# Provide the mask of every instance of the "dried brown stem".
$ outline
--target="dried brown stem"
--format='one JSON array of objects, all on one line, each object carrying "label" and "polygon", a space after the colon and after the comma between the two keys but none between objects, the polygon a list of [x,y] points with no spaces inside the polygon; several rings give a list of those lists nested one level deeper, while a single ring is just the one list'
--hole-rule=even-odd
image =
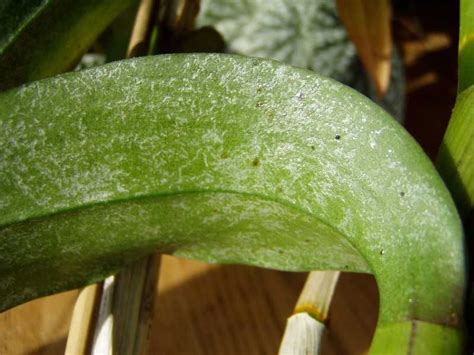
[{"label": "dried brown stem", "polygon": [[356,48],[361,61],[370,77],[374,82],[377,93],[379,97],[383,97],[388,88],[390,79],[392,42],[390,21],[391,15],[390,0],[379,0],[375,1],[371,0],[336,0],[340,18],[346,29],[349,37],[352,41]]}]

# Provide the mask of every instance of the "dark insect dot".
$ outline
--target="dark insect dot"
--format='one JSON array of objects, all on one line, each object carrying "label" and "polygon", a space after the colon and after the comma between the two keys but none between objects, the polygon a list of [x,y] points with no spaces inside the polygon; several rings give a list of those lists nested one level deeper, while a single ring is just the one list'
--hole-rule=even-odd
[{"label": "dark insect dot", "polygon": [[336,140],[340,140],[341,136],[340,135],[336,135],[335,138]]},{"label": "dark insect dot", "polygon": [[259,93],[263,91],[263,88],[262,87],[258,87],[256,91],[258,92],[256,93]]},{"label": "dark insect dot", "polygon": [[256,107],[258,108],[263,106],[263,102],[260,101],[256,103],[255,106]]},{"label": "dark insect dot", "polygon": [[381,249],[380,251],[380,255],[384,255],[385,253],[384,249]]},{"label": "dark insect dot", "polygon": [[317,148],[313,145],[311,145],[311,149],[314,150]]},{"label": "dark insect dot", "polygon": [[252,165],[256,167],[260,165],[260,161],[258,157],[257,157],[252,161]]},{"label": "dark insect dot", "polygon": [[405,196],[405,192],[401,191],[400,194],[401,197],[404,197]]}]

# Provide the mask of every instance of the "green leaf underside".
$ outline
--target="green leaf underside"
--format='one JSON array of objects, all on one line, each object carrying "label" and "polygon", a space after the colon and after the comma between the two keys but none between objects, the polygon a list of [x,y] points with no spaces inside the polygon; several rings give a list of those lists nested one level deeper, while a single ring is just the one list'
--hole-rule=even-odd
[{"label": "green leaf underside", "polygon": [[[3,271],[11,274],[11,290],[21,289],[24,283],[33,278],[45,293],[49,291],[52,274],[66,283],[67,288],[78,287],[87,282],[97,281],[116,271],[128,261],[144,255],[157,248],[168,253],[209,262],[230,263],[248,263],[264,267],[287,270],[338,269],[343,265],[346,269],[368,272],[367,265],[352,245],[337,232],[314,217],[294,207],[253,195],[223,192],[191,192],[142,198],[80,209],[12,226],[2,231],[2,238],[16,240],[2,248],[3,262],[13,267]],[[21,270],[15,270],[19,264],[23,265]],[[18,248],[22,249],[22,255],[17,254]],[[200,243],[194,242],[205,236]],[[104,256],[104,250],[111,251]],[[54,239],[50,233],[54,229]],[[65,289],[64,284],[57,289]],[[25,297],[30,297],[25,290]]]},{"label": "green leaf underside", "polygon": [[97,37],[116,17],[136,0],[40,0],[28,1],[20,1],[10,1],[0,5],[0,30],[0,75],[2,79],[0,83],[0,90],[8,89],[29,81],[36,80],[57,74],[73,68],[81,56],[92,44]]},{"label": "green leaf underside", "polygon": [[397,52],[393,51],[392,70],[389,89],[382,101],[377,98],[375,87],[369,79],[358,59],[355,47],[349,39],[345,27],[341,24],[334,0],[276,0],[272,1],[262,0],[245,1],[225,0],[203,0],[200,12],[197,19],[198,26],[214,26],[223,36],[231,53],[273,59],[295,66],[313,70],[322,75],[327,76],[355,88],[370,97],[398,119],[403,121],[404,109],[404,80],[403,67]]},{"label": "green leaf underside", "polygon": [[464,285],[464,270],[462,232],[453,201],[430,162],[412,138],[381,109],[351,89],[306,70],[293,68],[272,61],[222,55],[170,55],[129,60],[37,82],[0,95],[1,140],[0,188],[0,283],[2,310],[32,298],[98,280],[124,263],[156,249],[212,262],[245,263],[286,270],[336,269],[375,272],[381,296],[380,324],[411,319],[455,325],[461,314]]},{"label": "green leaf underside", "polygon": [[474,98],[474,84],[459,94],[444,138],[439,153],[437,163],[438,168],[446,183],[453,195],[458,207],[459,212],[463,218],[468,217],[474,206]]}]

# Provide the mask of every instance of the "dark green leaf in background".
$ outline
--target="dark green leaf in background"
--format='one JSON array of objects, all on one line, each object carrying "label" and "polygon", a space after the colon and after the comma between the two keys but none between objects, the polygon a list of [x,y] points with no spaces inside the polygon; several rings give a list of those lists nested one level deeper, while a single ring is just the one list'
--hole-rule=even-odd
[{"label": "dark green leaf in background", "polygon": [[87,51],[98,36],[111,22],[118,15],[136,0],[67,0],[19,1],[4,1],[0,6],[0,90],[11,88],[23,83],[54,75],[74,68],[83,53]]},{"label": "dark green leaf in background", "polygon": [[460,22],[459,55],[459,78],[458,91],[461,92],[474,84],[474,2],[471,0],[462,0],[460,3]]}]

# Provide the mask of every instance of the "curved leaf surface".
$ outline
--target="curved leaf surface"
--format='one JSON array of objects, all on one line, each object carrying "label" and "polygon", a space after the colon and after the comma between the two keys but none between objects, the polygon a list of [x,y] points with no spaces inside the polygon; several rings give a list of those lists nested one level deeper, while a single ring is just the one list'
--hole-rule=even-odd
[{"label": "curved leaf surface", "polygon": [[462,311],[464,287],[463,234],[452,199],[432,165],[415,141],[377,105],[351,89],[309,71],[266,60],[223,55],[170,55],[129,60],[36,82],[0,95],[1,138],[0,143],[0,296],[2,310],[41,295],[94,282],[117,270],[122,265],[157,249],[181,256],[222,263],[243,263],[287,270],[340,269],[375,273],[381,295],[380,326],[415,320],[457,327]]},{"label": "curved leaf surface", "polygon": [[115,17],[136,0],[42,0],[22,1],[7,1],[0,5],[0,73],[0,90],[8,89],[30,81],[36,80],[57,74],[72,68],[97,37]]}]

